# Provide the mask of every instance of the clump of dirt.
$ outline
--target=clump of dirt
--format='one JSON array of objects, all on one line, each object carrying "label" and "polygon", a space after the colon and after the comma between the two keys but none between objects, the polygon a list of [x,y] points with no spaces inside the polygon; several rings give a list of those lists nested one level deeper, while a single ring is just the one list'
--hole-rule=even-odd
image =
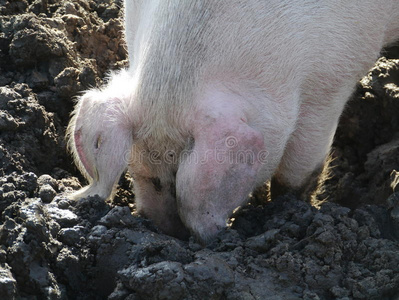
[{"label": "clump of dirt", "polygon": [[135,214],[130,178],[126,174],[121,180],[116,200],[111,204],[94,197],[75,203],[64,195],[85,184],[65,150],[65,129],[76,97],[85,89],[102,84],[108,70],[117,69],[128,64],[122,37],[121,0],[36,1],[30,0],[0,1],[0,293],[2,299],[291,299],[397,299],[399,295],[399,126],[399,47],[394,47],[386,51],[368,75],[362,79],[341,120],[333,149],[331,174],[319,199],[330,199],[317,208],[288,195],[262,205],[246,205],[232,217],[230,226],[210,245],[204,248],[191,239],[187,242],[164,235],[149,221]]},{"label": "clump of dirt", "polygon": [[0,147],[4,158],[2,172],[8,174],[13,171],[32,171],[38,173],[50,173],[57,166],[71,171],[70,160],[65,154],[64,130],[74,103],[73,99],[82,90],[100,85],[105,74],[109,70],[119,68],[126,63],[126,51],[121,37],[122,25],[119,8],[123,1],[102,1],[98,3],[91,1],[23,1],[6,1],[1,5],[0,32],[0,128],[2,133],[0,137]]},{"label": "clump of dirt", "polygon": [[399,171],[399,90],[398,86],[399,78],[399,51],[397,46],[383,52],[386,56],[380,58],[373,69],[359,82],[358,88],[343,115],[336,134],[332,155],[335,160],[332,164],[333,179],[327,183],[327,187],[332,183],[329,197],[339,203],[352,207],[356,207],[361,203],[386,205],[386,200],[393,191],[396,185],[394,181],[395,171]]}]

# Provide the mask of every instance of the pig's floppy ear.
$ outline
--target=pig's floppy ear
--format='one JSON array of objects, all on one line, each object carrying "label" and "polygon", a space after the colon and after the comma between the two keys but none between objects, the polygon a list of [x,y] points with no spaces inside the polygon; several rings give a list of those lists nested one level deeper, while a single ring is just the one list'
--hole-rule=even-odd
[{"label": "pig's floppy ear", "polygon": [[106,102],[107,108],[105,114],[104,122],[100,136],[100,140],[97,144],[96,155],[96,166],[98,178],[91,185],[87,192],[92,195],[97,194],[103,198],[112,198],[116,190],[117,184],[122,174],[127,168],[130,156],[130,152],[133,142],[132,133],[133,129],[130,124],[126,109],[122,100],[118,99],[112,99]]},{"label": "pig's floppy ear", "polygon": [[109,198],[113,194],[116,184],[124,170],[127,168],[129,151],[132,144],[132,130],[128,116],[126,113],[126,101],[107,95],[101,99],[102,93],[89,92],[85,96],[81,98],[81,102],[77,108],[69,130],[69,134],[71,138],[70,145],[76,161],[82,172],[88,179],[90,184],[71,196],[71,198],[81,198],[97,194],[102,198]]},{"label": "pig's floppy ear", "polygon": [[95,177],[93,166],[93,162],[89,161],[86,154],[88,150],[83,147],[82,133],[82,129],[85,128],[85,131],[93,131],[91,123],[89,119],[89,115],[91,114],[91,109],[93,105],[96,93],[92,90],[87,92],[79,98],[71,115],[71,119],[68,126],[66,134],[68,149],[73,156],[74,161],[80,172],[84,175],[87,180],[91,181],[91,179]]},{"label": "pig's floppy ear", "polygon": [[235,208],[245,203],[249,194],[255,186],[258,173],[262,164],[262,157],[264,150],[264,138],[259,131],[249,126],[240,109],[227,102],[225,107],[219,102],[216,106],[214,100],[207,104],[207,109],[199,110],[193,128],[194,145],[189,151],[183,154],[176,177],[176,188],[179,213],[186,226],[203,242],[207,242],[211,238],[216,235],[218,231],[226,226],[226,220]]}]

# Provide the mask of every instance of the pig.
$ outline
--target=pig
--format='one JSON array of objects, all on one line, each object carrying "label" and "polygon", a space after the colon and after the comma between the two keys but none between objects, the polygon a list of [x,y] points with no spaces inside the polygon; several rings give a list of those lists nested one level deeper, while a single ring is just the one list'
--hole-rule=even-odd
[{"label": "pig", "polygon": [[150,219],[165,233],[183,239],[191,234],[206,245],[226,226],[226,221],[236,208],[245,204],[251,191],[272,178],[272,191],[289,191],[304,195],[314,186],[326,160],[340,116],[358,81],[370,69],[384,47],[399,39],[399,2],[395,0],[364,0],[360,1],[328,0],[195,0],[125,0],[125,36],[130,64],[126,69],[113,73],[104,87],[87,91],[79,98],[68,127],[69,148],[79,169],[90,184],[70,197],[77,199],[96,194],[105,199],[113,197],[117,183],[122,173],[128,169],[134,180],[135,203],[139,212]]}]

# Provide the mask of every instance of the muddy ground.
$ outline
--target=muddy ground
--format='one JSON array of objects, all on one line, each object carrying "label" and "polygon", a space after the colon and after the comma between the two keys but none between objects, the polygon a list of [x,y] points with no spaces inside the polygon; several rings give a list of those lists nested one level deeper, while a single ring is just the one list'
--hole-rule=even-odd
[{"label": "muddy ground", "polygon": [[187,243],[162,234],[149,221],[134,214],[134,194],[130,191],[131,180],[127,175],[121,179],[121,187],[114,203],[105,203],[97,198],[85,199],[78,203],[67,200],[63,193],[79,188],[84,182],[66,152],[64,136],[74,98],[81,90],[100,85],[108,70],[117,69],[127,64],[126,50],[121,39],[120,0],[35,1],[29,0],[0,0],[0,299],[274,299],[399,299],[399,211],[395,206],[399,201],[399,136],[399,47],[388,49],[367,76],[362,79],[342,118],[334,146],[331,175],[318,198],[326,201],[317,208],[288,195],[267,203],[257,195],[233,217],[231,226],[206,248],[202,248],[192,239]]}]

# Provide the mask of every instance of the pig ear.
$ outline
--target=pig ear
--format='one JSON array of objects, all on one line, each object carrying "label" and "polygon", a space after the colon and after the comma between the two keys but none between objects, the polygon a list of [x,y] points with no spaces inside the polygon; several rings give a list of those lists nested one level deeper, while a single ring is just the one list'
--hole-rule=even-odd
[{"label": "pig ear", "polygon": [[88,117],[90,114],[90,110],[93,106],[94,101],[96,94],[94,90],[87,92],[79,98],[71,115],[71,119],[68,126],[66,133],[67,144],[69,152],[73,155],[74,162],[86,179],[91,180],[94,176],[94,172],[92,167],[92,163],[89,162],[83,147],[82,133],[81,126],[87,126],[88,121]]},{"label": "pig ear", "polygon": [[99,144],[97,151],[97,156],[96,165],[98,177],[98,183],[96,188],[96,181],[93,185],[93,195],[97,191],[97,193],[104,198],[113,197],[117,183],[123,172],[127,169],[133,142],[132,132],[133,130],[126,114],[126,109],[122,100],[118,99],[112,99],[107,105],[106,115],[104,120],[102,140]]},{"label": "pig ear", "polygon": [[262,151],[264,151],[264,143],[262,134],[247,124],[245,116],[231,105],[221,106],[219,101],[218,107],[212,107],[216,104],[209,103],[207,110],[213,113],[210,114],[204,110],[200,110],[195,121],[193,133],[194,141],[193,148],[183,155],[176,177],[176,189],[180,216],[185,224],[201,241],[206,242],[215,235],[221,229],[226,226],[226,221],[233,210],[244,203],[247,199],[249,194],[255,186],[258,173],[262,164]]},{"label": "pig ear", "polygon": [[69,147],[80,170],[91,184],[72,196],[72,198],[79,198],[97,194],[103,198],[107,198],[112,195],[115,186],[121,174],[127,167],[129,150],[132,144],[132,128],[129,122],[126,106],[127,101],[123,100],[103,91],[93,91],[87,93],[80,99],[71,121],[68,129],[69,141]]}]

